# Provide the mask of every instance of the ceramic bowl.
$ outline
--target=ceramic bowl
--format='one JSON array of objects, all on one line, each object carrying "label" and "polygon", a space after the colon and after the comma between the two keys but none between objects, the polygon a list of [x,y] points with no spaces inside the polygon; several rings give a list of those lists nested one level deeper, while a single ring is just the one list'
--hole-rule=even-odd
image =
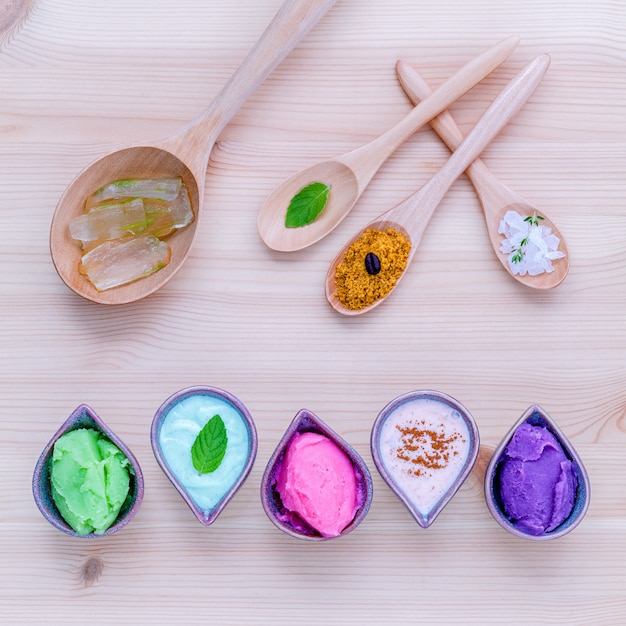
[{"label": "ceramic bowl", "polygon": [[[233,395],[221,389],[208,386],[194,386],[182,390],[174,394],[161,405],[154,416],[151,429],[151,444],[156,459],[165,474],[199,521],[206,526],[211,525],[247,479],[256,458],[258,442],[254,421],[244,404]],[[241,448],[233,447],[234,455],[228,455],[228,450],[220,467],[211,474],[200,475],[193,467],[191,460],[191,447],[199,429],[215,414],[221,414],[226,423],[230,445],[241,442]],[[194,423],[195,430],[177,436],[177,451],[168,453],[164,448],[162,438],[171,439],[168,430],[176,419],[185,419],[188,423]]]},{"label": "ceramic bowl", "polygon": [[[35,501],[39,509],[47,521],[59,530],[69,535],[84,538],[92,538],[110,535],[116,532],[128,524],[136,514],[142,502],[144,491],[144,483],[141,469],[135,457],[127,447],[106,425],[88,405],[83,404],[77,407],[54,435],[41,454],[35,468],[32,483],[32,488]],[[82,535],[74,531],[65,521],[59,512],[52,498],[50,482],[50,465],[54,444],[62,435],[79,428],[90,428],[102,432],[111,442],[115,444],[128,459],[132,468],[130,484],[130,492],[128,500],[119,513],[115,523],[102,534],[91,533],[86,535]]]},{"label": "ceramic bowl", "polygon": [[[485,477],[485,496],[488,508],[497,522],[507,531],[520,538],[536,541],[554,540],[572,531],[582,520],[588,508],[590,499],[590,484],[586,470],[576,451],[556,424],[544,410],[539,405],[533,405],[527,410],[508,432],[494,452],[488,465]],[[540,535],[532,535],[516,527],[506,514],[500,494],[499,481],[501,465],[504,460],[505,450],[518,428],[525,423],[542,426],[552,433],[560,444],[568,460],[572,462],[577,482],[577,487],[572,511],[567,518],[555,529]]]},{"label": "ceramic bowl", "polygon": [[[479,449],[479,433],[475,421],[467,409],[455,399],[441,392],[429,390],[419,390],[404,394],[394,399],[382,409],[374,423],[371,434],[371,449],[374,462],[382,478],[405,506],[418,524],[423,528],[428,528],[468,477],[476,461]],[[424,420],[432,408],[449,415],[448,421],[452,429],[447,436],[436,421],[429,427],[419,420]],[[440,481],[440,485],[434,491],[435,481]],[[452,461],[444,456],[452,453]]]},{"label": "ceramic bowl", "polygon": [[295,434],[309,432],[321,434],[333,441],[347,456],[351,461],[356,473],[360,504],[352,521],[343,530],[338,537],[344,536],[353,531],[364,519],[371,505],[373,490],[371,474],[362,458],[351,446],[312,412],[302,408],[296,415],[277,446],[266,467],[261,484],[261,501],[266,514],[276,527],[292,537],[312,541],[326,541],[337,537],[325,537],[310,526],[296,514],[290,512],[283,505],[275,486],[277,474],[282,464],[287,449]]}]

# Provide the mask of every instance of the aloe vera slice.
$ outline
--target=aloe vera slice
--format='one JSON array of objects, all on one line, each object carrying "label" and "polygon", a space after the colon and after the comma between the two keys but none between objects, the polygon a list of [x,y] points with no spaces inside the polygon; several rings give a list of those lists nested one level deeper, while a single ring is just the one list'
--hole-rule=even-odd
[{"label": "aloe vera slice", "polygon": [[181,178],[168,178],[164,177],[159,179],[137,179],[133,178],[117,180],[107,184],[102,187],[88,197],[86,203],[87,210],[96,205],[106,200],[114,198],[127,198],[131,197],[150,198],[166,201],[172,201],[178,196],[182,183]]},{"label": "aloe vera slice", "polygon": [[183,184],[176,199],[169,203],[157,200],[146,199],[144,203],[148,225],[146,232],[154,235],[158,237],[163,237],[178,229],[183,228],[193,221],[194,216],[186,186]]},{"label": "aloe vera slice", "polygon": [[89,212],[72,219],[69,224],[70,233],[73,238],[84,242],[103,241],[120,238],[129,235],[139,234],[147,229],[146,213],[142,199],[136,198],[120,202],[109,203],[95,207]]},{"label": "aloe vera slice", "polygon": [[101,291],[125,284],[144,277],[166,266],[169,262],[171,252],[168,244],[151,235],[139,235],[105,242],[90,251],[82,257],[80,271],[85,274],[96,288]]}]

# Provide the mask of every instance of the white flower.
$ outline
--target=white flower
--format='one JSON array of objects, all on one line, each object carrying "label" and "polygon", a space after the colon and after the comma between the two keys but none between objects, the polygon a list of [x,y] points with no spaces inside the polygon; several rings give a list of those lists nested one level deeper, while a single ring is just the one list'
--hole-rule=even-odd
[{"label": "white flower", "polygon": [[504,235],[505,239],[501,243],[500,251],[508,256],[508,263],[512,273],[523,276],[527,274],[534,276],[545,272],[549,273],[554,270],[551,261],[564,257],[564,253],[558,250],[560,239],[551,233],[551,229],[538,224],[538,220],[543,218],[534,215],[525,217],[514,211],[508,210],[499,224],[498,233]]}]

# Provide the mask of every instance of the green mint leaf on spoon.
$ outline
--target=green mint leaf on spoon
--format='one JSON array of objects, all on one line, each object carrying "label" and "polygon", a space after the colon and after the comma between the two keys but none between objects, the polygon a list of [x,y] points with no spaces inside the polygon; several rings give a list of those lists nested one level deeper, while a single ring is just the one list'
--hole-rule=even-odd
[{"label": "green mint leaf on spoon", "polygon": [[191,455],[194,468],[201,474],[213,473],[220,465],[225,455],[228,442],[227,432],[223,420],[219,415],[215,415],[207,422],[198,434],[191,448]]},{"label": "green mint leaf on spoon", "polygon": [[296,228],[304,226],[314,222],[324,209],[327,203],[330,190],[330,186],[319,182],[315,182],[301,189],[292,199],[287,210],[285,221],[286,228]]}]

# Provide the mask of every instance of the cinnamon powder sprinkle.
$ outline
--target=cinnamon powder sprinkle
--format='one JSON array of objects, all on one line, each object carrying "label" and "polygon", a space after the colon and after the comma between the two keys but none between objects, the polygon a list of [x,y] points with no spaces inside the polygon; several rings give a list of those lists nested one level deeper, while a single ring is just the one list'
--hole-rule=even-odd
[{"label": "cinnamon powder sprinkle", "polygon": [[[418,477],[432,475],[432,471],[444,469],[448,466],[451,456],[457,456],[459,451],[455,449],[455,441],[466,442],[460,433],[456,432],[449,436],[445,435],[445,427],[441,423],[440,428],[436,430],[418,425],[396,426],[401,435],[400,440],[402,445],[396,449],[396,457],[411,464],[407,473]],[[420,424],[425,425],[424,420]]]},{"label": "cinnamon powder sprinkle", "polygon": [[[392,228],[384,230],[366,229],[358,239],[351,244],[335,271],[335,281],[338,299],[347,309],[360,310],[374,303],[388,294],[394,287],[406,268],[411,247],[411,242],[405,235]],[[380,261],[380,272],[370,275],[366,269],[365,258],[370,252],[375,254]]]}]

